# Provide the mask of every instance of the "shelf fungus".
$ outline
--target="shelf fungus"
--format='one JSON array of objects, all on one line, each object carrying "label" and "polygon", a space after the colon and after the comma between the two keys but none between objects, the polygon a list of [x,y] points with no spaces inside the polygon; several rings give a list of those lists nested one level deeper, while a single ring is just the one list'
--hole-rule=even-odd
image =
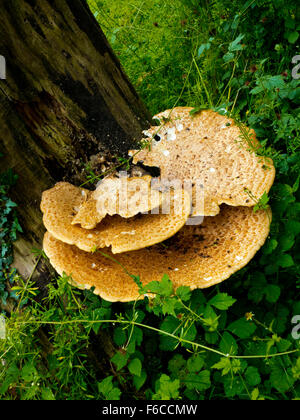
[{"label": "shelf fungus", "polygon": [[[193,215],[214,216],[219,213],[221,204],[225,203],[231,206],[253,206],[265,192],[268,193],[274,181],[275,169],[271,159],[257,155],[260,145],[253,130],[235,122],[231,119],[211,110],[202,111],[191,115],[192,108],[184,107],[180,107],[160,113],[154,118],[160,121],[160,126],[152,127],[146,131],[153,139],[149,149],[129,151],[129,155],[134,156],[133,163],[143,162],[146,166],[154,166],[160,168],[162,179],[167,181],[178,180],[185,182],[189,180],[192,184]],[[154,140],[159,136],[159,141]],[[205,189],[202,193],[200,188]]]},{"label": "shelf fungus", "polygon": [[94,292],[109,301],[128,302],[142,297],[134,278],[139,278],[143,286],[153,281],[159,281],[167,273],[175,288],[184,285],[192,289],[209,287],[224,281],[247,264],[264,244],[270,231],[271,208],[258,210],[254,207],[262,196],[269,191],[274,181],[275,171],[272,160],[258,155],[261,147],[253,131],[227,117],[210,110],[191,114],[192,108],[176,108],[157,115],[160,126],[152,127],[144,133],[151,142],[150,148],[139,151],[129,151],[134,163],[143,162],[144,166],[160,168],[160,177],[153,178],[149,175],[137,177],[109,177],[104,179],[93,192],[62,181],[43,193],[41,205],[44,224],[47,230],[44,239],[44,250],[54,268],[60,275],[67,274],[75,286],[84,289],[94,288]]},{"label": "shelf fungus", "polygon": [[82,203],[78,212],[72,221],[72,224],[77,224],[86,229],[93,229],[108,215],[112,216],[116,214],[124,218],[130,218],[140,213],[146,213],[161,206],[163,199],[163,192],[152,188],[153,178],[147,175],[146,176],[129,178],[125,177],[118,178],[114,177],[105,178],[99,185],[95,191],[91,193],[88,199]]},{"label": "shelf fungus", "polygon": [[75,246],[69,245],[55,238],[50,233],[46,233],[44,240],[44,250],[53,266],[59,274],[65,273],[72,276],[73,284],[81,289],[95,287],[94,293],[109,301],[132,301],[139,297],[138,287],[130,275],[139,276],[144,285],[152,281],[160,281],[164,274],[168,274],[175,288],[183,285],[188,286],[192,289],[199,288],[206,288],[221,282],[246,265],[265,242],[269,232],[269,215],[263,210],[254,213],[252,208],[223,206],[220,214],[215,217],[206,217],[200,226],[184,226],[174,237],[163,243],[135,251],[122,253],[115,257],[109,249],[93,253],[84,252]]},{"label": "shelf fungus", "polygon": [[88,191],[65,182],[61,182],[51,189],[44,192],[42,197],[41,208],[43,215],[43,221],[47,230],[57,239],[71,245],[75,245],[82,250],[90,252],[100,248],[111,247],[113,253],[118,253],[135,250],[159,243],[171,237],[184,226],[190,214],[191,202],[189,194],[184,189],[173,190],[168,194],[164,194],[164,199],[157,213],[139,214],[129,218],[124,218],[117,214],[113,216],[107,216],[93,229],[85,229],[80,226],[72,224],[76,210],[89,200],[90,195]]}]

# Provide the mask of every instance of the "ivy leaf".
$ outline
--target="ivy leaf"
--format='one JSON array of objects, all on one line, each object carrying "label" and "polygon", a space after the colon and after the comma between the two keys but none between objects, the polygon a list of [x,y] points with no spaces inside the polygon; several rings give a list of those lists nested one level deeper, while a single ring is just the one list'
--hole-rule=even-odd
[{"label": "ivy leaf", "polygon": [[236,301],[237,300],[233,298],[226,293],[219,293],[211,299],[208,303],[213,306],[220,310],[226,310],[233,305]]}]

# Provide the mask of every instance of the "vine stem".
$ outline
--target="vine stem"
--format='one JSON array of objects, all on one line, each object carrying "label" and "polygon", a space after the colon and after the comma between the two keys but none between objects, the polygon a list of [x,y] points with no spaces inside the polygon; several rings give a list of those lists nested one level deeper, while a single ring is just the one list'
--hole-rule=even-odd
[{"label": "vine stem", "polygon": [[154,331],[160,334],[162,334],[174,339],[182,343],[188,344],[219,355],[226,358],[231,359],[257,359],[278,357],[282,356],[296,353],[300,351],[299,349],[289,351],[285,352],[267,355],[244,356],[232,355],[223,353],[215,349],[191,341],[167,332],[145,324],[138,323],[134,321],[118,320],[71,320],[67,321],[31,321],[33,322],[28,321],[20,322],[16,321],[17,324],[33,324],[56,325],[63,325],[77,323],[97,323],[104,324],[102,323],[121,324],[130,325]]}]

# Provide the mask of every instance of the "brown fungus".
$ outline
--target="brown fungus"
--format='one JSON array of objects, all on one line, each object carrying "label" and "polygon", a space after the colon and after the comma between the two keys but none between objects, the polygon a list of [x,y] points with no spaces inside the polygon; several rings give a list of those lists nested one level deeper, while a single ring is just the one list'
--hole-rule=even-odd
[{"label": "brown fungus", "polygon": [[182,189],[176,190],[171,190],[169,195],[165,197],[162,208],[157,210],[168,212],[168,214],[149,214],[139,215],[129,218],[123,218],[119,215],[111,216],[107,216],[93,229],[88,230],[73,224],[74,211],[87,202],[89,191],[76,187],[68,183],[62,182],[57,184],[51,189],[44,192],[42,197],[41,208],[43,215],[43,221],[47,230],[57,239],[71,245],[75,245],[79,248],[87,252],[91,252],[98,248],[111,247],[113,253],[118,253],[140,249],[161,242],[174,235],[177,231],[183,227],[189,217],[191,206],[190,195]]},{"label": "brown fungus", "polygon": [[103,180],[94,192],[91,193],[88,199],[80,207],[78,212],[72,221],[72,224],[77,224],[86,229],[94,229],[107,215],[112,216],[117,214],[124,218],[130,218],[140,213],[145,213],[161,206],[164,197],[162,192],[153,188],[151,184],[153,179],[151,176],[147,175],[142,177],[134,177],[130,178],[124,177],[119,178],[115,177],[110,177]]},{"label": "brown fungus", "polygon": [[[94,253],[88,253],[54,238],[50,233],[46,233],[44,239],[44,249],[51,263],[60,275],[64,273],[72,277],[74,285],[80,288],[95,288],[94,292],[109,301],[132,301],[139,297],[138,287],[129,273],[140,277],[141,282],[145,285],[152,281],[159,281],[166,272],[176,288],[182,285],[188,286],[192,289],[199,288],[205,288],[219,283],[228,278],[247,264],[264,243],[269,233],[270,215],[265,210],[254,213],[252,208],[223,206],[220,214],[215,217],[206,217],[199,230],[199,226],[184,226],[172,239],[168,240],[168,246],[163,248],[160,244],[135,251],[123,253],[115,256],[107,249]],[[202,241],[194,241],[194,234],[203,236]],[[230,248],[231,254],[227,253]]]},{"label": "brown fungus", "polygon": [[129,155],[134,155],[133,163],[141,161],[147,166],[154,166],[160,168],[162,181],[179,180],[183,182],[190,181],[194,184],[192,189],[193,215],[214,216],[218,214],[222,203],[232,206],[254,206],[256,201],[266,192],[268,193],[274,181],[275,169],[271,159],[256,154],[260,146],[254,131],[237,124],[231,119],[209,110],[190,115],[192,108],[180,107],[165,111],[153,117],[161,121],[161,125],[150,128],[145,134],[149,137],[153,137],[157,131],[161,139],[159,142],[152,140],[151,149],[129,151]]}]

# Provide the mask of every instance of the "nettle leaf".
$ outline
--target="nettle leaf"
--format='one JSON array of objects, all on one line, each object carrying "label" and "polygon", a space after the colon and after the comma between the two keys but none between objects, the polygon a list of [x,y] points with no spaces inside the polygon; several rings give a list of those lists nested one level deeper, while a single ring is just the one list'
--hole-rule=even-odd
[{"label": "nettle leaf", "polygon": [[237,300],[233,298],[226,293],[219,293],[211,299],[208,303],[213,306],[220,310],[226,310],[233,305],[236,301]]},{"label": "nettle leaf", "polygon": [[257,327],[256,326],[253,322],[249,321],[248,321],[244,318],[242,318],[230,324],[227,328],[228,330],[239,337],[239,338],[244,339],[251,337],[255,331]]}]

